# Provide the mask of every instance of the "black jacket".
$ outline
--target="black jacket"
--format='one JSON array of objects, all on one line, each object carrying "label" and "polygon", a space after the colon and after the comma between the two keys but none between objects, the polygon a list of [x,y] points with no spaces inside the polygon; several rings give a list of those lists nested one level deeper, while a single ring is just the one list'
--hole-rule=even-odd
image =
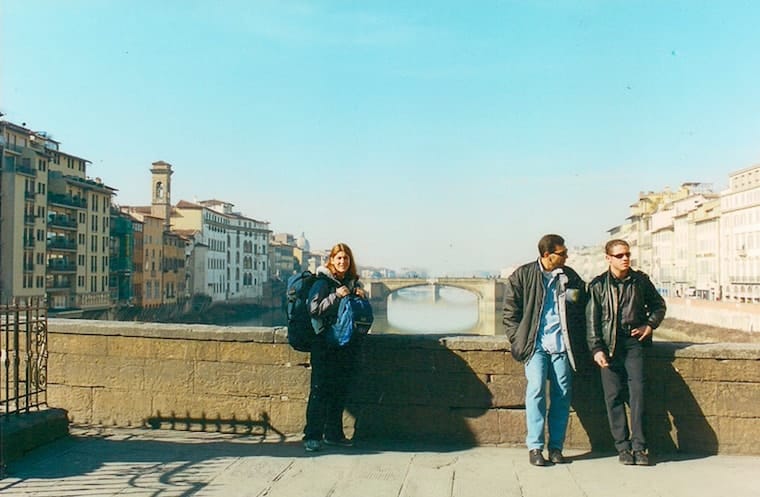
[{"label": "black jacket", "polygon": [[[531,358],[535,350],[536,340],[545,294],[542,278],[542,272],[539,261],[533,261],[517,268],[508,279],[505,290],[503,310],[503,322],[505,332],[511,344],[512,357],[521,362],[525,362]],[[584,312],[586,300],[585,283],[575,271],[568,266],[561,269],[567,279],[566,283],[561,277],[558,298],[563,338],[571,365],[575,369],[575,355],[585,347],[585,319]]]},{"label": "black jacket", "polygon": [[[614,278],[609,270],[593,279],[589,285],[589,300],[586,311],[587,328],[587,343],[592,355],[601,350],[605,351],[610,358],[614,355],[616,342],[618,317],[620,308],[616,291],[614,287]],[[631,307],[633,315],[628,317],[632,328],[648,324],[652,329],[656,329],[665,317],[666,309],[666,303],[657,291],[648,276],[643,272],[630,269],[629,273],[631,288],[630,294],[633,301]]]}]

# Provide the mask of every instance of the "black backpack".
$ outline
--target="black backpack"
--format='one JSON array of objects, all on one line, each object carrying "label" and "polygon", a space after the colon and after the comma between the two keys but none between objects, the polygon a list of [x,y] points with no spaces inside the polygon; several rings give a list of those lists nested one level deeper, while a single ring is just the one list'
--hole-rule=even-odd
[{"label": "black backpack", "polygon": [[286,292],[287,302],[287,334],[289,344],[296,350],[304,352],[310,352],[316,335],[310,314],[308,300],[311,289],[318,276],[307,270],[299,274],[295,274],[288,279]]}]

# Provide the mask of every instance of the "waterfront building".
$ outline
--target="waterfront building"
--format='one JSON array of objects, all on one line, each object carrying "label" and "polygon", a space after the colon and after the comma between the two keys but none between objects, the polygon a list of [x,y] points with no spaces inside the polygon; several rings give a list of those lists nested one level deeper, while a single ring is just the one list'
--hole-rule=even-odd
[{"label": "waterfront building", "polygon": [[694,254],[695,260],[694,297],[709,300],[715,300],[721,298],[720,286],[721,282],[720,263],[720,199],[716,198],[704,203],[690,214],[694,227]]},{"label": "waterfront building", "polygon": [[756,164],[729,174],[729,187],[720,194],[720,271],[721,285],[724,299],[742,302],[760,302],[760,164]]},{"label": "waterfront building", "polygon": [[265,283],[268,279],[270,223],[248,217],[232,210],[233,204],[225,201],[213,199],[197,202],[179,201],[172,211],[172,225],[191,240],[188,255],[191,259],[193,291],[210,297],[212,301],[260,301],[263,295]]},{"label": "waterfront building", "polygon": [[131,216],[112,206],[111,210],[110,247],[110,270],[109,285],[112,302],[118,307],[134,305],[133,276],[133,266],[135,245],[134,234],[134,224],[136,220]]},{"label": "waterfront building", "polygon": [[0,302],[17,298],[46,297],[51,313],[67,312],[74,315],[107,309],[111,306],[109,285],[110,261],[110,206],[115,189],[87,176],[88,160],[62,151],[59,143],[46,133],[33,131],[23,126],[0,120],[0,151],[2,170],[0,182],[0,255]]}]

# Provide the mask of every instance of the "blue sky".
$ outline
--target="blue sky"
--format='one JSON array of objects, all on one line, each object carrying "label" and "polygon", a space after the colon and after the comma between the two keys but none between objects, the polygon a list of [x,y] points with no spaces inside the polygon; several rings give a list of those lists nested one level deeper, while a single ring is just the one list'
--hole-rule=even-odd
[{"label": "blue sky", "polygon": [[315,249],[343,240],[353,247],[359,264],[426,267],[436,274],[465,274],[477,270],[495,270],[534,258],[537,238],[548,232],[561,233],[570,247],[604,242],[608,228],[622,223],[639,192],[699,180],[724,189],[728,174],[760,161],[760,54],[760,5],[754,2],[524,1],[433,2],[349,1],[2,0],[0,10],[0,109],[8,120],[51,133],[65,151],[93,161],[88,174],[118,189],[118,204],[148,204],[151,162],[162,159],[174,165],[172,201],[222,197],[248,216],[270,221],[273,231],[304,232]]}]

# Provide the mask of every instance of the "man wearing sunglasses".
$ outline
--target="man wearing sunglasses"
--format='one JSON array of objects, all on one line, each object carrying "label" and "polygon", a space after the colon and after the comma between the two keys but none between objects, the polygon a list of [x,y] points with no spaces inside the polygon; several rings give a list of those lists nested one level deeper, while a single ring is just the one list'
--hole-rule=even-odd
[{"label": "man wearing sunglasses", "polygon": [[[527,381],[525,405],[527,425],[526,444],[529,450],[529,462],[537,467],[549,464],[543,455],[546,424],[549,432],[548,448],[549,462],[556,464],[567,462],[562,453],[569,416],[572,388],[572,372],[575,368],[574,349],[585,345],[585,283],[574,270],[565,266],[568,255],[562,236],[550,234],[542,237],[538,244],[539,258],[517,268],[508,279],[505,289],[503,321],[506,334],[511,344],[512,357],[523,363]],[[549,383],[549,405],[547,414],[547,379]]]},{"label": "man wearing sunglasses", "polygon": [[[592,280],[589,286],[589,300],[586,311],[587,323],[587,342],[594,361],[600,368],[602,385],[611,433],[614,440],[619,462],[625,465],[649,465],[649,456],[643,422],[644,408],[644,347],[651,345],[653,330],[657,328],[664,318],[666,311],[666,304],[646,274],[631,268],[630,245],[623,239],[613,239],[605,245],[605,256],[610,268]],[[626,401],[630,409],[630,431],[625,408]]]}]

